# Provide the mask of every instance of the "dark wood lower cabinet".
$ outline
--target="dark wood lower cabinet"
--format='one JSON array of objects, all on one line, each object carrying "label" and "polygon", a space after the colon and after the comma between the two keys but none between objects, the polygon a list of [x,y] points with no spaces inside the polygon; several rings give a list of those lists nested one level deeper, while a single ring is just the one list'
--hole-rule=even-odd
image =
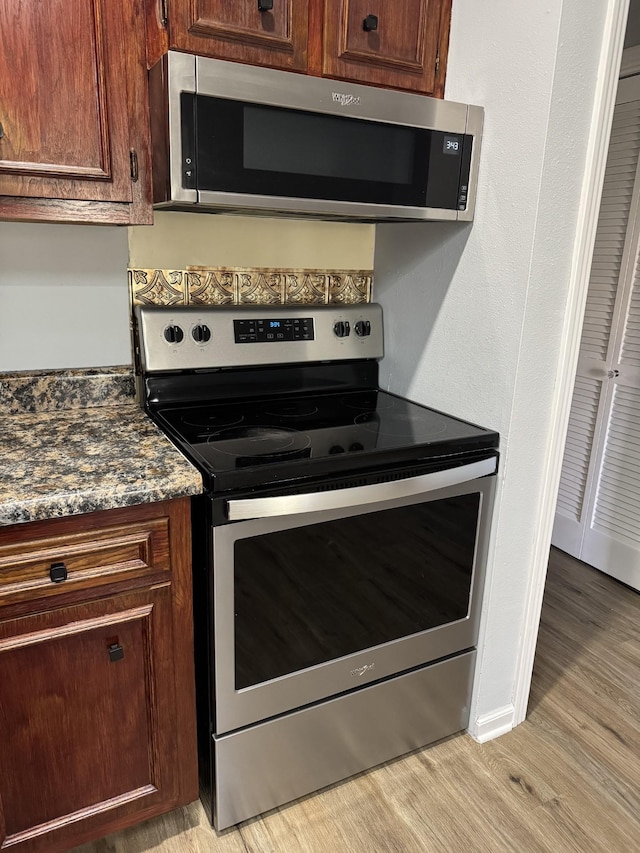
[{"label": "dark wood lower cabinet", "polygon": [[[154,520],[144,508],[152,530],[159,517],[170,515],[170,533],[180,541],[170,541],[171,577],[146,586],[107,594],[103,584],[96,600],[66,602],[64,592],[29,615],[5,618],[5,608],[0,608],[0,849],[39,853],[61,851],[176,807],[197,798],[190,590],[190,561],[187,556],[189,512],[188,500],[161,504]],[[122,511],[91,514],[106,533],[110,524],[122,536]],[[55,549],[56,522],[51,522],[53,536],[34,540],[39,554],[44,544]],[[134,508],[136,536],[140,528],[139,508]],[[0,530],[0,567],[4,532]],[[12,527],[20,533],[31,524]],[[61,541],[69,542],[67,529]],[[36,533],[49,532],[40,525]]]}]

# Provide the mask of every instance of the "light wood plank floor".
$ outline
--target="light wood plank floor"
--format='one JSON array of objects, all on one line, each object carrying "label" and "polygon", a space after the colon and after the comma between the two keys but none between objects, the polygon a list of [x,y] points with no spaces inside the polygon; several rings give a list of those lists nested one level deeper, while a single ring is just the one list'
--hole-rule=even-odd
[{"label": "light wood plank floor", "polygon": [[640,595],[554,549],[551,556],[528,720],[509,734],[481,746],[461,734],[216,836],[198,803],[78,849],[75,853],[180,853],[184,851],[222,853],[340,853],[434,852],[565,851],[627,853],[640,850]]}]

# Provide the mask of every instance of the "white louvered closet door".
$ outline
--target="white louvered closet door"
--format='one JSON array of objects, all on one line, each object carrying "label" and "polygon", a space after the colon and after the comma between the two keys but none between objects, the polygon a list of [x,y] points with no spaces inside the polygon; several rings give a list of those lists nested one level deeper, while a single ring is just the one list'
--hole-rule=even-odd
[{"label": "white louvered closet door", "polygon": [[620,80],[618,91],[600,209],[579,358],[552,540],[553,544],[593,566],[640,590],[640,181],[640,75]]}]

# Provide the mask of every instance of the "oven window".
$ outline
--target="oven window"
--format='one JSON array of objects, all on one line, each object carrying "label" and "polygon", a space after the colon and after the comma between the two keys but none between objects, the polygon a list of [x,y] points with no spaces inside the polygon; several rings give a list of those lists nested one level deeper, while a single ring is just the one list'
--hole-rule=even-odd
[{"label": "oven window", "polygon": [[236,541],[234,581],[235,609],[235,687],[241,689],[466,617],[469,609],[480,495],[475,493],[342,519]]}]

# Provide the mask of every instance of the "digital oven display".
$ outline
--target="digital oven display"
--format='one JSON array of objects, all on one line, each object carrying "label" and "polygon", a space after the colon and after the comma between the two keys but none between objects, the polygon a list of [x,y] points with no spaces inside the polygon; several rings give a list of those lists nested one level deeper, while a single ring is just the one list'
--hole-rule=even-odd
[{"label": "digital oven display", "polygon": [[313,318],[303,318],[271,319],[264,319],[234,320],[234,330],[235,342],[240,344],[261,342],[308,341],[314,339],[314,331]]}]

